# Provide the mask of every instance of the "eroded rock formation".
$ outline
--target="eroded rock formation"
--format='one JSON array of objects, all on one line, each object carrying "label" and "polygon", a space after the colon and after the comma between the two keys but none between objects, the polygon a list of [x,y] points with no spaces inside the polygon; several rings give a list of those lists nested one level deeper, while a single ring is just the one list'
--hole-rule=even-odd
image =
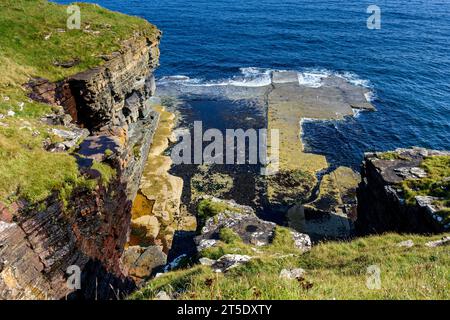
[{"label": "eroded rock formation", "polygon": [[424,161],[433,157],[449,157],[450,153],[419,148],[399,149],[393,152],[383,153],[366,153],[361,170],[362,180],[357,191],[358,201],[358,218],[356,222],[357,231],[361,234],[391,231],[413,233],[431,233],[448,231],[450,227],[448,209],[442,208],[442,201],[447,200],[428,194],[423,194],[419,192],[408,199],[402,184],[407,180],[414,181],[418,185],[422,179],[436,179],[435,184],[442,184],[440,191],[445,192],[448,182],[448,177],[442,176],[433,177],[426,169],[433,170],[432,166],[424,167]]},{"label": "eroded rock formation", "polygon": [[[134,283],[127,275],[120,259],[129,235],[132,201],[136,195],[159,115],[146,103],[155,91],[153,72],[157,66],[159,55],[158,48],[160,33],[151,36],[136,34],[122,45],[121,50],[105,58],[105,64],[54,84],[42,79],[31,81],[28,86],[31,92],[30,97],[43,102],[62,106],[78,125],[90,130],[90,134],[75,151],[81,173],[98,182],[94,188],[76,188],[64,202],[57,192],[40,204],[31,206],[27,203],[17,202],[10,206],[0,206],[0,299],[60,299],[75,297],[94,299],[119,298],[134,288]],[[66,270],[71,265],[78,266],[82,272],[81,290],[75,290],[68,286]],[[110,168],[111,176],[107,178],[92,165],[98,163]]]}]

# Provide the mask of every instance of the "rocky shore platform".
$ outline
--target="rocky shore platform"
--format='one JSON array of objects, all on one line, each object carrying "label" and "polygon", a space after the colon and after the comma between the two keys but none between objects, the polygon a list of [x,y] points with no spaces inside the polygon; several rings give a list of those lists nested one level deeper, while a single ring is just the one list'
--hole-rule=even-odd
[{"label": "rocky shore platform", "polygon": [[352,235],[356,204],[356,189],[360,176],[350,168],[331,168],[324,156],[305,152],[302,140],[302,123],[306,120],[338,120],[354,115],[354,109],[372,111],[376,108],[368,101],[369,89],[349,83],[345,78],[335,75],[325,76],[314,86],[300,83],[298,71],[271,71],[269,83],[261,85],[227,83],[200,85],[192,85],[183,81],[165,82],[158,85],[157,95],[165,102],[169,102],[169,108],[181,115],[177,127],[192,131],[192,122],[203,121],[203,130],[214,128],[221,130],[242,128],[243,130],[264,128],[279,130],[279,151],[278,170],[274,175],[260,176],[261,165],[226,165],[216,164],[204,166],[186,165],[175,165],[171,171],[184,179],[183,203],[187,206],[188,211],[196,211],[197,196],[206,195],[235,200],[239,203],[252,206],[262,218],[295,228],[300,232],[311,234],[314,240],[329,238],[344,238]]}]

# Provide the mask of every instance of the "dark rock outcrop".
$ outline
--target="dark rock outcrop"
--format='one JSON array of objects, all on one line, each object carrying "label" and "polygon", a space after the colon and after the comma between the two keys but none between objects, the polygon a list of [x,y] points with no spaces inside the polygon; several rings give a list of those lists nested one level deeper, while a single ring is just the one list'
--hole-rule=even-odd
[{"label": "dark rock outcrop", "polygon": [[[257,246],[263,246],[272,243],[274,236],[275,229],[277,225],[273,222],[265,221],[257,217],[254,211],[251,207],[239,205],[232,201],[223,200],[212,197],[207,197],[210,201],[223,204],[226,209],[214,216],[208,219],[201,231],[201,234],[195,238],[198,252],[206,248],[214,246],[219,239],[220,231],[225,228],[228,228],[235,232],[241,239],[245,243]],[[296,247],[301,251],[306,251],[310,249],[311,245],[311,241],[308,235],[296,232],[292,230],[291,233]]]},{"label": "dark rock outcrop", "polygon": [[420,165],[426,157],[444,155],[450,155],[450,153],[419,148],[412,149],[401,149],[388,153],[366,153],[361,170],[362,180],[357,190],[358,206],[358,217],[356,223],[356,230],[358,234],[379,233],[389,231],[415,233],[434,233],[447,231],[450,227],[438,214],[439,210],[434,204],[434,198],[429,196],[415,196],[415,204],[407,203],[401,184],[405,179],[423,179],[427,174]]}]

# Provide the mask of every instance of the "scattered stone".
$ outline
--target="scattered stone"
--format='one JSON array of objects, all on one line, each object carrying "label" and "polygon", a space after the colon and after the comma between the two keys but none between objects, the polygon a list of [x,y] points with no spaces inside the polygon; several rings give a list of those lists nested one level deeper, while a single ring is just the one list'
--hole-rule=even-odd
[{"label": "scattered stone", "polygon": [[211,259],[204,257],[202,258],[200,258],[199,261],[201,265],[212,266],[215,262],[216,264],[216,260]]},{"label": "scattered stone", "polygon": [[172,300],[170,296],[164,291],[161,291],[156,294],[158,295],[156,295],[154,300]]},{"label": "scattered stone", "polygon": [[397,244],[398,247],[405,247],[410,248],[414,246],[414,242],[411,240],[405,240],[407,241],[403,241]]},{"label": "scattered stone", "polygon": [[404,167],[395,169],[394,170],[398,175],[406,179],[417,179],[424,178],[428,175],[427,174],[424,169],[417,167]]},{"label": "scattered stone", "polygon": [[44,36],[44,40],[47,40],[45,41],[49,40],[52,35],[52,33],[50,33]]},{"label": "scattered stone", "polygon": [[16,113],[14,111],[10,110],[7,111],[7,116],[14,117]]},{"label": "scattered stone", "polygon": [[280,278],[285,279],[298,279],[303,278],[303,277],[306,272],[304,269],[300,268],[296,268],[294,269],[282,269],[279,275]]},{"label": "scattered stone", "polygon": [[200,252],[205,249],[215,246],[217,244],[217,240],[213,239],[202,239],[197,246],[197,251]]},{"label": "scattered stone", "polygon": [[293,238],[295,246],[301,251],[305,252],[310,250],[312,245],[310,237],[306,234],[299,233],[294,231],[291,231],[291,234]]},{"label": "scattered stone", "polygon": [[[221,229],[225,228],[229,228],[239,236],[244,243],[251,244],[257,246],[264,246],[270,244],[273,240],[275,229],[277,226],[275,223],[263,220],[257,217],[254,211],[251,207],[239,205],[232,201],[223,200],[212,197],[205,198],[221,204],[224,210],[213,217],[209,218],[202,229],[201,234],[195,238],[199,252],[204,249],[215,245]],[[296,247],[304,252],[311,248],[311,241],[309,235],[291,231]]]},{"label": "scattered stone", "polygon": [[0,119],[4,119],[6,117],[2,114],[0,114]]},{"label": "scattered stone", "polygon": [[11,99],[7,96],[4,96],[3,99],[4,101],[8,101]]},{"label": "scattered stone", "polygon": [[[73,128],[70,130],[65,130],[57,129],[53,128],[51,132],[55,135],[65,140],[61,143],[57,143],[56,145],[50,145],[48,149],[48,150],[55,149],[57,150],[62,149],[62,151],[70,149],[77,145],[79,141],[84,139],[89,136],[89,132],[87,129]],[[61,145],[65,147],[61,149]]]},{"label": "scattered stone", "polygon": [[246,263],[252,259],[252,257],[246,255],[232,254],[226,254],[220,258],[212,265],[212,269],[216,272],[224,272],[229,271],[229,270],[238,266]]},{"label": "scattered stone", "polygon": [[79,64],[80,63],[80,59],[76,58],[76,59],[65,61],[55,61],[53,64],[56,66],[64,68],[70,68]]},{"label": "scattered stone", "polygon": [[432,248],[445,245],[449,245],[450,243],[450,237],[446,236],[440,240],[427,242],[425,245],[426,246]]},{"label": "scattered stone", "polygon": [[187,258],[187,256],[186,254],[182,254],[176,258],[171,262],[167,265],[165,266],[164,271],[164,272],[168,272],[169,271],[174,270],[179,267],[183,260]]}]

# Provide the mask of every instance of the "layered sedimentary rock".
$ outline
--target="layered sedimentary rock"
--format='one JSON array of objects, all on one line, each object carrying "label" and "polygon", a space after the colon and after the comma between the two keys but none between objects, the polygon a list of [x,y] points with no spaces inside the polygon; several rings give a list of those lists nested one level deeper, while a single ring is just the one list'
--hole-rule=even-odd
[{"label": "layered sedimentary rock", "polygon": [[[150,37],[138,34],[123,44],[121,50],[105,58],[106,62],[102,65],[57,83],[51,83],[43,79],[31,81],[29,85],[31,97],[46,103],[63,106],[66,111],[79,126],[89,129],[90,134],[75,150],[81,173],[93,181],[97,180],[96,186],[75,188],[64,202],[57,192],[43,202],[31,207],[27,203],[17,202],[7,207],[0,204],[0,299],[58,299],[75,297],[105,299],[121,297],[134,287],[134,283],[127,275],[120,259],[129,235],[132,203],[137,191],[159,116],[147,102],[155,91],[153,73],[157,66],[159,55],[158,48],[159,32]],[[81,270],[81,291],[66,284],[68,266],[78,266]],[[97,167],[108,168],[109,176]],[[66,127],[67,131],[75,130],[73,124]]]},{"label": "layered sedimentary rock", "polygon": [[[393,152],[383,153],[366,153],[361,169],[362,181],[357,189],[358,205],[358,218],[356,222],[357,231],[361,234],[374,233],[380,233],[388,231],[415,233],[431,233],[448,231],[450,227],[448,203],[449,199],[445,197],[446,191],[448,198],[449,177],[444,174],[448,171],[450,160],[450,153],[419,148],[399,149]],[[414,187],[411,194],[407,194],[405,187],[405,181]],[[431,191],[421,189],[422,181]],[[433,168],[434,160],[439,160],[437,166]],[[428,194],[431,192],[439,193],[443,196]],[[427,159],[433,161],[426,165]]]}]

